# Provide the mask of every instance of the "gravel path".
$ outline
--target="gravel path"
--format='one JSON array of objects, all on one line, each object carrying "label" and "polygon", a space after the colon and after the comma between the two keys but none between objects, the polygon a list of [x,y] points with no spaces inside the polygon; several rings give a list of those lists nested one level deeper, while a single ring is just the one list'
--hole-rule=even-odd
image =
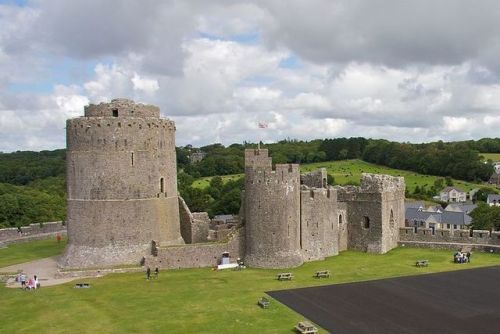
[{"label": "gravel path", "polygon": [[[78,277],[72,278],[54,278],[58,270],[57,259],[58,256],[55,256],[28,262],[14,265],[6,267],[0,268],[0,272],[6,273],[7,272],[16,272],[21,270],[29,277],[38,276],[41,287],[62,284],[73,280],[78,279]],[[21,284],[10,278],[7,282],[6,286],[10,288],[19,288]]]}]

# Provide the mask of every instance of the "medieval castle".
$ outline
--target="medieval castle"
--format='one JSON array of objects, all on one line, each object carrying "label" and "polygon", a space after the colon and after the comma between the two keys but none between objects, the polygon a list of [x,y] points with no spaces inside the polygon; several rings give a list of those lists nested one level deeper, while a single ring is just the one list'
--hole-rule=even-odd
[{"label": "medieval castle", "polygon": [[[102,267],[123,264],[144,262],[166,268],[213,266],[223,251],[229,251],[233,257],[242,257],[249,266],[265,268],[283,268],[297,266],[305,262],[335,255],[341,250],[352,249],[383,254],[398,245],[400,228],[404,226],[404,178],[384,175],[363,174],[360,187],[348,186],[327,186],[325,169],[301,175],[297,164],[278,164],[274,167],[266,149],[246,149],[245,154],[245,188],[239,222],[233,226],[214,226],[206,213],[191,213],[177,191],[177,182],[174,122],[161,118],[158,107],[140,104],[124,99],[115,99],[110,102],[85,107],[84,116],[67,121],[67,207],[68,245],[60,261],[61,266],[68,268]],[[207,242],[213,238],[214,228],[219,233],[218,242]]]}]

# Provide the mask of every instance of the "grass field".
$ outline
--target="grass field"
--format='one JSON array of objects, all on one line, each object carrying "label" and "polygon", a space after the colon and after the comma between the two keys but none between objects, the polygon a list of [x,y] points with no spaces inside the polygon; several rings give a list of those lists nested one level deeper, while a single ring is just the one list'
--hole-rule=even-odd
[{"label": "grass field", "polygon": [[[309,262],[300,267],[287,270],[296,275],[293,281],[280,282],[275,279],[275,274],[284,270],[247,269],[240,271],[213,271],[209,269],[194,269],[162,271],[158,280],[146,281],[144,275],[139,273],[110,275],[103,278],[79,280],[75,282],[88,282],[93,286],[89,289],[73,289],[74,282],[30,292],[0,287],[1,332],[64,333],[122,333],[127,332],[150,333],[292,333],[293,326],[304,318],[273,299],[268,310],[257,307],[256,302],[266,291],[382,278],[462,269],[500,264],[500,254],[475,253],[470,264],[455,264],[451,262],[451,251],[399,248],[384,255],[374,255],[351,251],[342,252],[339,256],[329,258],[323,261]],[[332,278],[319,280],[312,278],[314,271],[328,269],[334,274]],[[425,268],[415,268],[415,260],[424,258],[430,260],[430,266]],[[8,252],[18,253],[21,249],[9,248]]]},{"label": "grass field", "polygon": [[[194,181],[192,186],[196,188],[203,189],[209,186],[210,181],[212,177],[204,177],[197,179]],[[221,177],[224,183],[230,180],[236,180],[241,177],[243,177],[243,174],[235,174],[231,175],[227,175],[221,176]]]},{"label": "grass field", "polygon": [[[336,184],[340,185],[351,184],[359,184],[361,173],[365,172],[369,173],[386,174],[394,176],[404,176],[406,185],[410,192],[413,192],[417,185],[420,187],[426,185],[428,189],[434,184],[434,181],[441,177],[419,174],[414,172],[395,169],[369,163],[359,160],[343,160],[341,161],[335,161],[305,164],[301,165],[301,172],[308,172],[323,167],[327,169],[328,173],[334,176]],[[486,186],[486,185],[477,184],[453,179],[454,185],[466,191],[476,188]],[[192,186],[202,189],[208,186],[211,177],[196,179]],[[222,176],[223,181],[233,180],[243,176],[243,174]]]},{"label": "grass field", "polygon": [[480,153],[485,159],[486,160],[490,159],[495,162],[499,162],[500,160],[500,153]]},{"label": "grass field", "polygon": [[64,237],[59,244],[56,242],[55,238],[34,241],[25,243],[11,244],[4,248],[0,249],[0,268],[16,264],[53,256],[61,253],[66,245],[66,238]]}]

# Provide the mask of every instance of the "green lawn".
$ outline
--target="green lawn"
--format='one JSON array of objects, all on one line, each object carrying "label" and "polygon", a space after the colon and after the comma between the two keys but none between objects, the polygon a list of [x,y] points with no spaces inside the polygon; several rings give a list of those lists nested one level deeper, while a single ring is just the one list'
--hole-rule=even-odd
[{"label": "green lawn", "polygon": [[0,249],[0,268],[16,264],[53,256],[61,253],[66,245],[66,239],[64,236],[59,244],[55,238],[40,240],[23,243],[11,244],[4,248]]},{"label": "green lawn", "polygon": [[495,162],[499,162],[500,160],[500,153],[480,153],[484,158],[486,160],[490,159]]},{"label": "green lawn", "polygon": [[[459,265],[451,262],[452,251],[399,248],[384,255],[372,255],[359,252],[347,251],[323,261],[309,262],[298,268],[286,270],[269,270],[247,269],[240,271],[213,271],[209,268],[161,271],[159,280],[146,281],[143,274],[116,274],[97,279],[84,279],[76,282],[88,282],[93,286],[89,289],[73,289],[74,282],[30,292],[0,287],[1,332],[72,333],[120,333],[129,332],[152,333],[292,333],[293,326],[304,318],[273,299],[269,309],[263,310],[256,305],[258,298],[264,295],[265,291],[317,285],[378,279],[382,278],[462,269],[500,264],[500,254],[473,253],[472,263]],[[282,271],[290,271],[296,276],[293,281],[280,282],[275,279],[275,274]],[[333,274],[332,278],[319,280],[312,278],[314,271],[328,268]],[[417,269],[414,265],[416,259],[429,259],[430,267]]]},{"label": "green lawn", "polygon": [[[301,172],[309,172],[323,167],[327,169],[328,173],[334,176],[336,184],[340,185],[351,184],[359,184],[361,173],[367,173],[386,174],[394,176],[404,176],[406,185],[410,192],[413,192],[417,185],[420,187],[426,185],[428,189],[434,184],[434,181],[441,177],[419,174],[414,172],[395,169],[369,163],[359,160],[342,160],[340,161],[335,161],[306,164],[301,165]],[[453,180],[455,186],[466,191],[480,187],[488,186],[459,180]],[[211,177],[205,177],[196,180],[192,186],[202,189],[208,186]],[[236,179],[244,175],[242,174],[222,176],[223,182],[232,179]]]}]

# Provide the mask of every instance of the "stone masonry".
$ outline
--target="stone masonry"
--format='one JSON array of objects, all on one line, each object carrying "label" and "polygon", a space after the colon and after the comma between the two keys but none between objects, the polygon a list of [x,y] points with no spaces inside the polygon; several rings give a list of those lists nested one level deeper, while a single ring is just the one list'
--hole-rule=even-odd
[{"label": "stone masonry", "polygon": [[59,264],[65,267],[83,267],[104,266],[128,263],[137,263],[148,249],[154,239],[160,246],[184,244],[180,231],[175,148],[175,125],[171,120],[160,118],[159,108],[154,106],[138,104],[126,99],[114,99],[111,103],[91,104],[85,108],[84,117],[67,120],[67,221],[69,242]]},{"label": "stone masonry", "polygon": [[206,213],[191,213],[183,199],[178,197],[175,148],[175,125],[172,121],[161,118],[159,109],[154,106],[138,104],[126,99],[117,99],[110,102],[87,106],[83,117],[67,120],[67,183],[68,205],[67,227],[69,242],[60,262],[63,267],[76,268],[103,267],[120,264],[139,263],[166,268],[202,267],[216,265],[223,251],[229,251],[233,257],[243,257],[248,266],[266,268],[289,268],[337,254],[348,249],[382,254],[397,246],[400,241],[481,242],[492,245],[498,243],[499,236],[476,231],[473,236],[442,234],[430,237],[426,231],[404,230],[404,178],[363,173],[360,186],[328,186],[326,169],[321,169],[301,175],[297,164],[278,164],[274,167],[266,149],[245,149],[245,186],[239,218],[235,223],[212,223]]},{"label": "stone masonry", "polygon": [[250,266],[268,268],[285,268],[299,265],[306,261],[316,260],[338,254],[339,250],[350,249],[376,253],[384,253],[397,246],[399,238],[399,228],[404,226],[404,198],[405,186],[403,178],[384,175],[362,174],[361,187],[329,187],[326,182],[326,170],[321,170],[300,176],[297,165],[276,165],[274,170],[266,149],[247,149],[245,153],[245,176],[244,217],[246,232],[246,261]]}]

